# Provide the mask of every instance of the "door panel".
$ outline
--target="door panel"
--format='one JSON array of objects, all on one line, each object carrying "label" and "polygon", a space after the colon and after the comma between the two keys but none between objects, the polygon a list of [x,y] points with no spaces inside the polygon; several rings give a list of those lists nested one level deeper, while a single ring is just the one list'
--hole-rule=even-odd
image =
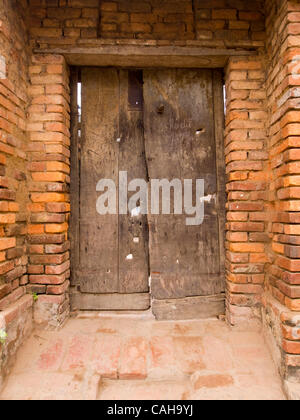
[{"label": "door panel", "polygon": [[[148,259],[148,228],[146,216],[131,217],[130,213],[123,215],[101,215],[96,212],[96,205],[97,199],[102,193],[96,191],[97,182],[103,179],[109,179],[115,182],[118,198],[119,186],[119,171],[128,171],[128,182],[135,178],[146,179],[146,171],[143,132],[143,113],[142,108],[132,110],[128,101],[128,70],[85,68],[82,72],[82,132],[80,178],[80,266],[78,272],[81,293],[98,294],[110,294],[111,308],[114,309],[116,305],[111,294],[129,294],[148,293],[149,289],[148,280],[149,276]],[[127,309],[135,309],[136,305],[136,299],[127,299],[128,303]],[[120,297],[116,297],[119,307]],[[144,298],[141,302],[148,302]],[[106,302],[105,309],[109,307]]]},{"label": "door panel", "polygon": [[203,296],[219,294],[224,291],[223,273],[220,265],[219,224],[217,206],[217,187],[216,148],[214,126],[213,72],[209,70],[173,70],[144,70],[144,114],[146,154],[150,179],[180,179],[183,184],[184,179],[205,179],[205,197],[212,197],[205,205],[205,219],[201,226],[186,226],[186,214],[167,216],[149,216],[150,232],[150,254],[152,285],[152,294],[155,299],[171,299],[192,296]]}]

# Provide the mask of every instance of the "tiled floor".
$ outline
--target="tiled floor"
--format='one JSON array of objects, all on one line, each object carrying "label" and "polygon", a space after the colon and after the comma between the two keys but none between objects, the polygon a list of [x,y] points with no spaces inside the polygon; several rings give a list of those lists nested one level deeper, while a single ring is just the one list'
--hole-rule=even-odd
[{"label": "tiled floor", "polygon": [[156,322],[149,313],[137,315],[129,314],[83,314],[79,317],[69,320],[62,330],[55,332],[46,332],[36,331],[20,351],[17,362],[0,397],[3,400],[28,399],[32,400],[43,399],[51,400],[106,399],[136,400],[141,399],[193,400],[214,399],[244,400],[251,399],[284,399],[280,379],[261,335],[257,332],[243,332],[232,329],[223,322],[216,320],[176,322]]}]

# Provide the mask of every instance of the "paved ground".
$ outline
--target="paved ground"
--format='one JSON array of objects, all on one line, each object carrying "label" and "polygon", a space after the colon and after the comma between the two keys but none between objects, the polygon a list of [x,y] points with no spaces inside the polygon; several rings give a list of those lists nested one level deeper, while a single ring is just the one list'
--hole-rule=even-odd
[{"label": "paved ground", "polygon": [[180,322],[155,322],[149,314],[131,315],[86,314],[79,318],[71,319],[60,332],[35,332],[20,351],[17,362],[0,397],[3,400],[41,400],[116,399],[127,400],[150,399],[174,399],[191,400],[227,399],[231,400],[284,399],[280,380],[262,337],[258,332],[242,332],[231,329],[223,322],[216,320]]}]

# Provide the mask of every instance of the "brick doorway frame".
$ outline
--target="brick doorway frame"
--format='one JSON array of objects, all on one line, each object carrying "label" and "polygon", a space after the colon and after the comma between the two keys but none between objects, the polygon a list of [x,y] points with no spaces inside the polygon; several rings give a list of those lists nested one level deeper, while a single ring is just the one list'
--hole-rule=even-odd
[{"label": "brick doorway frame", "polygon": [[[224,78],[220,69],[207,69],[212,71],[212,99],[214,110],[214,116],[213,129],[216,146],[216,173],[219,216],[218,225],[220,265],[220,277],[222,277],[222,292],[204,296],[192,296],[190,309],[186,311],[185,307],[188,305],[188,298],[178,298],[175,310],[171,309],[176,298],[162,299],[165,304],[165,308],[161,309],[154,297],[153,293],[147,292],[150,299],[150,308],[157,319],[185,320],[181,316],[187,312],[189,317],[193,312],[196,318],[210,317],[218,315],[223,317],[225,298],[224,294],[225,290],[225,207],[226,200],[225,193],[225,165],[224,142],[224,96],[223,92]],[[96,299],[96,292],[93,299],[89,299],[89,294],[80,291],[80,287],[75,274],[79,269],[78,263],[80,256],[80,249],[78,245],[80,238],[80,230],[77,222],[80,218],[80,209],[78,197],[80,196],[80,139],[78,132],[81,128],[78,110],[78,84],[82,81],[80,67],[72,66],[70,71],[71,103],[71,165],[70,194],[71,208],[69,234],[70,242],[71,282],[70,296],[71,310],[75,311],[100,310],[107,310],[97,303],[98,297],[102,303],[101,292]],[[105,298],[111,299],[109,293],[104,294]],[[163,67],[151,67],[154,71]],[[124,68],[111,66],[107,69]],[[146,298],[142,298],[141,305],[145,303]],[[110,309],[120,312],[125,309]],[[164,318],[164,313],[168,313],[168,318]],[[126,307],[125,301],[120,303]],[[164,67],[167,71],[171,67]],[[123,299],[127,301],[124,293]],[[202,310],[196,309],[201,306]]]},{"label": "brick doorway frame", "polygon": [[[225,136],[225,151],[228,199],[227,203],[226,248],[226,297],[227,319],[232,324],[257,318],[263,293],[266,260],[265,251],[265,241],[264,196],[266,189],[264,166],[267,157],[265,145],[266,140],[265,127],[265,100],[263,62],[263,57],[248,51],[220,50],[183,47],[101,46],[85,52],[82,48],[43,50],[33,56],[33,66],[42,66],[44,75],[39,77],[39,84],[43,83],[43,77],[47,94],[48,79],[54,71],[62,86],[55,92],[50,92],[47,101],[47,112],[58,112],[62,114],[59,120],[47,125],[44,141],[51,140],[46,146],[49,154],[54,154],[58,163],[52,167],[46,162],[34,163],[31,168],[33,179],[39,180],[38,174],[45,170],[55,171],[55,175],[50,173],[46,181],[56,180],[61,183],[57,190],[50,190],[42,194],[33,192],[31,196],[33,213],[43,210],[50,213],[43,222],[45,235],[39,235],[34,224],[31,233],[31,253],[35,258],[43,246],[46,255],[42,260],[46,264],[43,276],[37,272],[31,273],[31,281],[46,289],[46,294],[41,294],[37,308],[42,321],[55,325],[61,325],[69,314],[70,256],[70,244],[68,234],[70,213],[70,199],[68,188],[70,177],[70,66],[111,66],[152,67],[157,63],[156,67],[209,68],[224,68],[227,104]],[[37,265],[42,257],[36,258]]]}]

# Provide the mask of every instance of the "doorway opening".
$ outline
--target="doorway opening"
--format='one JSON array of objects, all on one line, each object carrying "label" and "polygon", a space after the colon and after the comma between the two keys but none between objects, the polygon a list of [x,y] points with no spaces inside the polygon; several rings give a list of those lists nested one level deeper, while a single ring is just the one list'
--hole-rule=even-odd
[{"label": "doorway opening", "polygon": [[[199,69],[128,69],[87,67],[72,69],[72,106],[71,197],[72,207],[70,236],[72,249],[72,284],[71,301],[73,310],[142,311],[151,307],[157,319],[177,319],[204,318],[224,314],[225,310],[225,237],[225,171],[223,138],[224,116],[224,90],[221,70]],[[109,196],[111,185],[115,186],[115,200]],[[190,202],[187,197],[188,186],[192,194]],[[141,193],[143,185],[147,186],[146,195]],[[153,192],[154,184],[158,188]]]}]

